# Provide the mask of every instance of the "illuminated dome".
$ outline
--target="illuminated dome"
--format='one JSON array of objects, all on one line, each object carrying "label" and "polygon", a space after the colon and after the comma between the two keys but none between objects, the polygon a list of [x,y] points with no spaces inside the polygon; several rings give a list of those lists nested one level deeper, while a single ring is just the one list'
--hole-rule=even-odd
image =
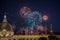
[{"label": "illuminated dome", "polygon": [[0,31],[4,31],[2,30],[9,31],[13,31],[12,28],[12,26],[7,22],[6,15],[4,15],[4,17],[3,21],[0,25]]}]

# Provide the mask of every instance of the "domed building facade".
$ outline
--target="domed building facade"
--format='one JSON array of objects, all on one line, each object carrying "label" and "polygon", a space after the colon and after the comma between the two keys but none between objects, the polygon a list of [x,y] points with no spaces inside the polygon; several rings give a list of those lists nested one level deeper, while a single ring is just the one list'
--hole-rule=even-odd
[{"label": "domed building facade", "polygon": [[[0,37],[11,37],[14,33],[12,27],[8,22],[6,18],[6,15],[4,15],[4,18],[2,23],[0,23]],[[1,38],[0,40],[5,40],[7,39]]]}]

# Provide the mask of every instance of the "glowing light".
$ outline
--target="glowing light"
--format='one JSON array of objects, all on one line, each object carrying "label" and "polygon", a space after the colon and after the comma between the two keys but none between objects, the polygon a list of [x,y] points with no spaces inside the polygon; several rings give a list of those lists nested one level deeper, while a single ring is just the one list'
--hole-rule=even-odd
[{"label": "glowing light", "polygon": [[6,29],[3,29],[3,31],[6,31]]},{"label": "glowing light", "polygon": [[8,37],[10,35],[8,33],[4,36]]},{"label": "glowing light", "polygon": [[44,21],[48,20],[48,16],[46,15],[44,15],[43,18],[43,20],[46,20]]},{"label": "glowing light", "polygon": [[25,6],[24,6],[20,9],[19,14],[20,16],[25,18],[31,11],[31,9]]}]

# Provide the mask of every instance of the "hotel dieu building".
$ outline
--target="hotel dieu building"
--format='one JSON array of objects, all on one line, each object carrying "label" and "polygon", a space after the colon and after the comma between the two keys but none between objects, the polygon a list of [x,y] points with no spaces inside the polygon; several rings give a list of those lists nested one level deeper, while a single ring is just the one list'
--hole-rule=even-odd
[{"label": "hotel dieu building", "polygon": [[[14,32],[12,27],[11,24],[9,24],[6,17],[6,15],[4,15],[4,18],[2,23],[0,23],[0,40],[40,40],[41,37],[45,37],[46,38],[46,40],[50,40],[48,39],[49,34],[47,34],[45,35],[45,34],[42,34],[42,35],[14,35]],[[50,32],[52,33],[52,29],[51,30]],[[52,27],[51,27],[52,28]],[[57,37],[58,37],[58,36]],[[45,39],[44,39],[45,40]]]}]

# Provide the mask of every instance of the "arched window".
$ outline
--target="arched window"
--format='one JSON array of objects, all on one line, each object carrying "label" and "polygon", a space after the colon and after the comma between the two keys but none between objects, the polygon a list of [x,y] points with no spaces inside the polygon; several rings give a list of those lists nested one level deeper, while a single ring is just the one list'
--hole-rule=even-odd
[{"label": "arched window", "polygon": [[34,40],[36,40],[35,38]]},{"label": "arched window", "polygon": [[17,39],[12,39],[15,40]]},{"label": "arched window", "polygon": [[28,40],[27,38],[26,40]]},{"label": "arched window", "polygon": [[23,40],[25,40],[24,38]]},{"label": "arched window", "polygon": [[21,40],[23,39],[18,39]]},{"label": "arched window", "polygon": [[32,40],[31,38],[30,40]]}]

